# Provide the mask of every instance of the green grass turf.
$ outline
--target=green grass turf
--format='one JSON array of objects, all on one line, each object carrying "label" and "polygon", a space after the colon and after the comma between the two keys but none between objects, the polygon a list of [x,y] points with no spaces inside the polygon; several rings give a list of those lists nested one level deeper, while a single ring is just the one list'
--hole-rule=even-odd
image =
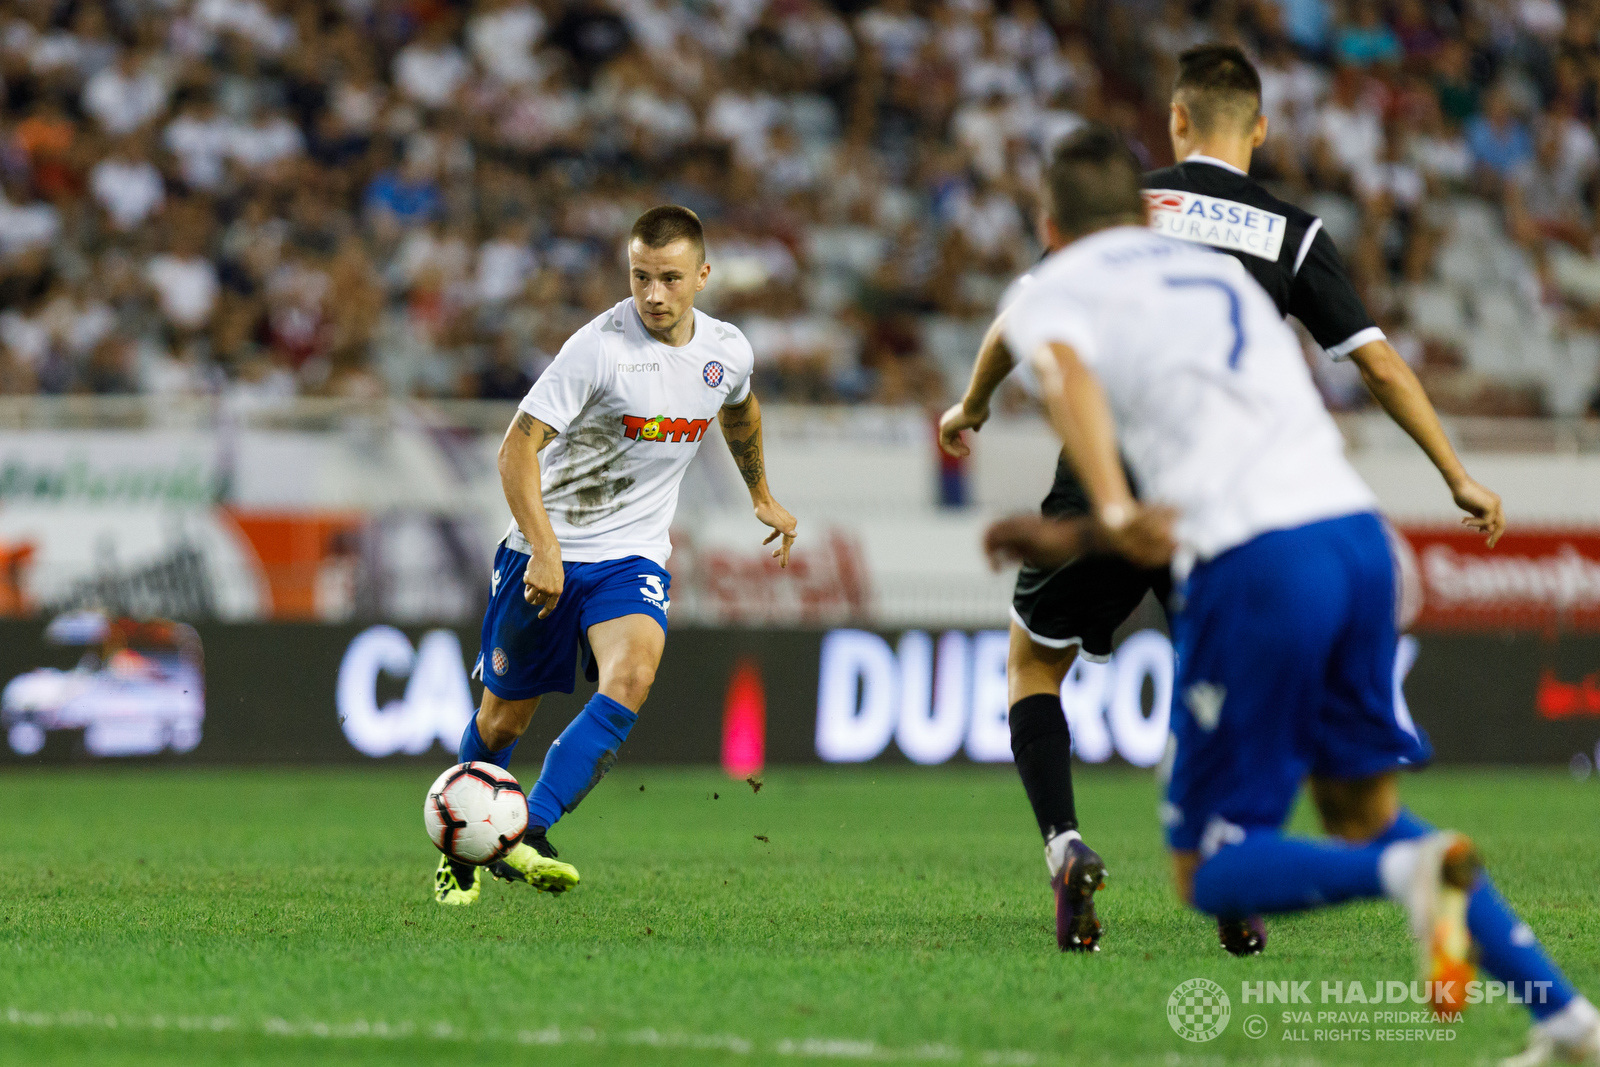
[{"label": "green grass turf", "polygon": [[[1021,791],[1009,769],[774,770],[759,793],[715,774],[622,767],[553,836],[585,881],[560,899],[493,882],[476,908],[441,909],[427,893],[436,855],[422,833],[419,806],[431,772],[193,772],[15,773],[0,784],[0,1063],[193,1064],[541,1063],[594,1064],[849,1062],[850,1056],[932,1063],[1486,1063],[1519,1047],[1527,1022],[1520,1009],[1497,1005],[1470,1009],[1450,1045],[1319,1042],[1285,1043],[1279,1007],[1240,1004],[1241,980],[1360,980],[1410,979],[1412,952],[1397,911],[1378,903],[1274,920],[1266,957],[1235,961],[1218,949],[1211,924],[1173,903],[1155,817],[1156,788],[1149,773],[1080,770],[1079,803],[1089,840],[1108,858],[1113,881],[1100,898],[1107,935],[1098,957],[1063,956],[1054,949],[1042,858]],[[1600,787],[1557,774],[1452,771],[1423,774],[1405,784],[1410,802],[1425,817],[1472,831],[1512,899],[1583,989],[1600,992],[1600,855],[1594,849]],[[1213,978],[1233,997],[1233,1023],[1209,1045],[1183,1042],[1165,1021],[1166,997],[1181,980]],[[1270,1032],[1254,1042],[1241,1032],[1246,1014],[1266,1015]]]}]

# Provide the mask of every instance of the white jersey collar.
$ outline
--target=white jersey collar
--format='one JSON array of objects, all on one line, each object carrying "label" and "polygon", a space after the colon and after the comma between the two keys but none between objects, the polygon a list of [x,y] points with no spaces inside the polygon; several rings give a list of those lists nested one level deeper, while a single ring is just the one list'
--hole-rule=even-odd
[{"label": "white jersey collar", "polygon": [[1184,163],[1195,162],[1216,166],[1242,176],[1248,177],[1247,172],[1225,161],[1197,152],[1185,158]]}]

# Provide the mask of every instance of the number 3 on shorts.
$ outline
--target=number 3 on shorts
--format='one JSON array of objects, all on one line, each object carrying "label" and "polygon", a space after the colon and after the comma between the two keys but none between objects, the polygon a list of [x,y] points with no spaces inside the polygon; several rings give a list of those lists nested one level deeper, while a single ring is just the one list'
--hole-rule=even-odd
[{"label": "number 3 on shorts", "polygon": [[651,574],[642,574],[638,576],[644,581],[645,585],[639,588],[640,593],[655,606],[664,609],[666,594],[659,575]]}]

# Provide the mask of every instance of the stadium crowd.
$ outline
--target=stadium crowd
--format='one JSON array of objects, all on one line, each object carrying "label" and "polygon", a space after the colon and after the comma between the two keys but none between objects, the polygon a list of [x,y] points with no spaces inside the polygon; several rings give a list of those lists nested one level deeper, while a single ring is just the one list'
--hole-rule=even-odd
[{"label": "stadium crowd", "polygon": [[[1038,253],[1031,234],[1042,157],[1086,116],[1113,123],[1152,166],[1169,161],[1165,112],[1175,55],[1202,40],[1235,40],[1260,61],[1271,132],[1255,173],[1323,218],[1375,313],[1447,412],[1579,414],[1592,404],[1600,360],[1599,3],[1543,0],[883,0],[870,4],[810,0],[16,0],[0,7],[0,392],[226,394],[261,404],[298,394],[518,398],[571,331],[626,292],[621,239],[639,210],[666,200],[692,206],[707,223],[715,272],[703,306],[742,325],[756,348],[763,392],[792,401],[940,402],[957,389],[996,297]],[[1332,405],[1364,404],[1359,378],[1307,345]]]}]

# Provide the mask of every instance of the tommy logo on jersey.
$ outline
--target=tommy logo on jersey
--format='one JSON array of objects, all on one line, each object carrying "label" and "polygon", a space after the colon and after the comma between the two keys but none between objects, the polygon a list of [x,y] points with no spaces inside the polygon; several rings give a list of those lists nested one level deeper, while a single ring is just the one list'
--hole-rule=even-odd
[{"label": "tommy logo on jersey", "polygon": [[699,441],[711,423],[709,419],[690,419],[669,417],[661,415],[650,418],[624,415],[623,420],[625,437],[631,440],[689,442]]},{"label": "tommy logo on jersey", "polygon": [[713,360],[706,363],[703,369],[703,379],[708,387],[715,388],[721,383],[724,375],[723,365],[719,361]]},{"label": "tommy logo on jersey", "polygon": [[1237,202],[1180,190],[1156,189],[1143,192],[1149,210],[1151,229],[1170,237],[1247,254],[1275,262],[1280,254],[1288,221],[1286,217]]}]

